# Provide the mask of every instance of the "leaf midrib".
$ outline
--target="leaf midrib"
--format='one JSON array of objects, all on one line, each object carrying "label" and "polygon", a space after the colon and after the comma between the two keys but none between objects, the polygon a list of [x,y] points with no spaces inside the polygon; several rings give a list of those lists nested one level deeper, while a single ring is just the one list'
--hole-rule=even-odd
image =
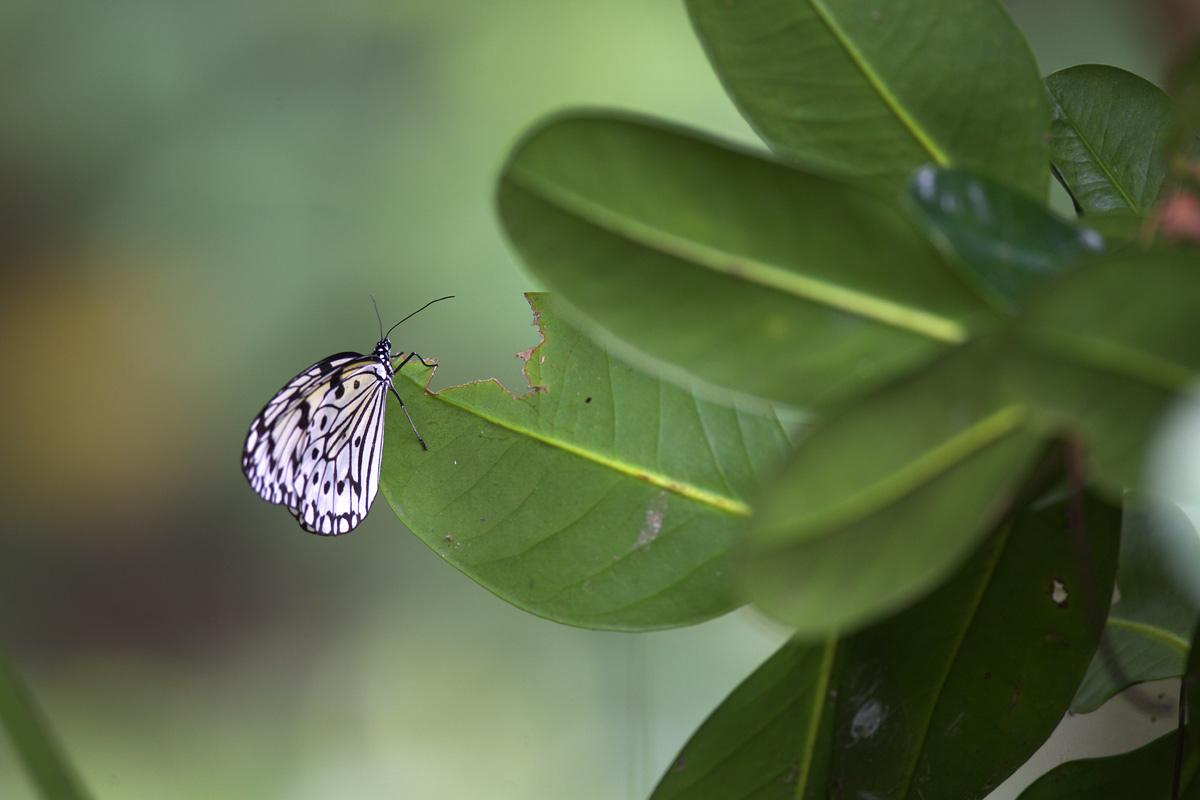
[{"label": "leaf midrib", "polygon": [[1030,343],[1035,350],[1040,350],[1053,357],[1135,381],[1159,390],[1195,396],[1199,391],[1194,384],[1196,374],[1195,370],[1134,346],[1086,335],[1062,331],[1045,331],[1039,333]]},{"label": "leaf midrib", "polygon": [[1068,110],[1061,97],[1051,89],[1050,91],[1057,105],[1075,136],[1092,160],[1092,164],[1108,182],[1131,210],[1140,214],[1142,210],[1132,197],[1128,195],[1115,174],[1109,170],[1107,163],[1100,157],[1100,153],[1092,144],[1089,138],[1084,136],[1075,116]]},{"label": "leaf midrib", "polygon": [[724,250],[675,234],[602,205],[532,170],[512,164],[506,176],[509,182],[565,213],[603,230],[664,254],[730,277],[735,277],[821,305],[949,344],[962,344],[967,338],[966,326],[949,318],[794,272],[780,266]]},{"label": "leaf midrib", "polygon": [[1182,654],[1186,654],[1189,650],[1190,642],[1167,629],[1149,623],[1139,622],[1125,617],[1110,616],[1107,623],[1108,627],[1126,630],[1152,640],[1158,641],[1178,651]]},{"label": "leaf midrib", "polygon": [[863,53],[854,45],[850,36],[837,21],[834,15],[822,0],[809,0],[809,4],[815,14],[819,17],[831,34],[840,44],[874,92],[889,109],[904,128],[937,165],[944,168],[950,166],[950,158],[925,132],[904,109],[899,101],[872,67]]},{"label": "leaf midrib", "polygon": [[[498,416],[481,412],[478,407],[455,400],[455,389],[467,389],[471,384],[461,387],[451,387],[434,394],[439,399],[491,424],[587,460],[614,471],[650,484],[729,514],[742,517],[749,517],[753,509],[748,504],[733,498],[724,496],[685,482],[675,480],[661,473],[581,447],[560,438],[555,438],[504,419]],[[519,402],[519,398],[514,398],[514,402]]]},{"label": "leaf midrib", "polygon": [[1027,408],[1018,404],[1010,404],[999,409],[932,447],[869,486],[817,512],[805,516],[802,523],[789,523],[790,538],[796,538],[797,529],[817,531],[827,535],[835,532],[844,525],[887,507],[995,443],[1021,429],[1028,417]]},{"label": "leaf midrib", "polygon": [[1013,529],[1013,524],[1010,520],[1000,531],[1001,540],[994,551],[994,557],[989,565],[986,573],[980,581],[969,613],[966,617],[956,639],[951,657],[945,660],[946,665],[938,681],[937,692],[924,726],[919,735],[919,744],[911,749],[912,757],[907,769],[906,789],[910,788],[931,730],[934,717],[947,681],[962,652],[963,645],[987,593],[996,570],[1002,558]]}]

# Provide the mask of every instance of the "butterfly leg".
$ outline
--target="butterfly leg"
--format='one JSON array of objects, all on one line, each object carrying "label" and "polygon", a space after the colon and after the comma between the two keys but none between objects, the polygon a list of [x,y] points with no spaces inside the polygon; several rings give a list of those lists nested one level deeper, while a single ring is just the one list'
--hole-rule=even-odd
[{"label": "butterfly leg", "polygon": [[410,352],[394,369],[397,371],[415,357],[424,367],[433,367],[437,365],[436,359],[432,362],[427,362],[420,356],[414,352]]},{"label": "butterfly leg", "polygon": [[389,382],[389,388],[397,399],[401,408],[409,422],[423,450],[427,450],[428,449],[423,439],[417,430],[407,410],[403,401],[393,386]]}]

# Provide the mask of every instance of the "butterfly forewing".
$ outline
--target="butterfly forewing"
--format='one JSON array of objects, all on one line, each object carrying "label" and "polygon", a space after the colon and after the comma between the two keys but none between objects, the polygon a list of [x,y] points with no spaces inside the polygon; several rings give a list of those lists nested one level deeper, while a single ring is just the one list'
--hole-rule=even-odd
[{"label": "butterfly forewing", "polygon": [[315,405],[304,449],[299,452],[295,480],[300,502],[289,507],[301,526],[310,531],[325,534],[345,533],[355,527],[366,515],[377,492],[383,438],[388,376],[383,364],[373,356],[367,356],[346,366],[321,385],[323,393]]},{"label": "butterfly forewing", "polygon": [[252,487],[265,500],[286,506],[307,531],[328,535],[348,532],[365,517],[377,492],[384,427],[384,413],[390,378],[388,366],[378,352],[367,355],[340,353],[321,360],[293,379],[269,402],[251,425],[242,457],[243,470]]}]

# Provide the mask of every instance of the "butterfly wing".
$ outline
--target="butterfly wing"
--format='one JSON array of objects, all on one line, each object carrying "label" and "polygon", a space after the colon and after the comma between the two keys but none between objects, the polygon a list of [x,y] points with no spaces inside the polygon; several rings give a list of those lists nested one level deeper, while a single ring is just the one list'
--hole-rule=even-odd
[{"label": "butterfly wing", "polygon": [[345,367],[323,387],[326,391],[316,404],[304,449],[300,454],[295,480],[301,502],[288,507],[303,528],[315,533],[334,535],[350,531],[366,516],[377,493],[384,434],[384,420],[389,378],[381,362],[368,356]]},{"label": "butterfly wing", "polygon": [[266,406],[252,424],[243,453],[243,471],[255,491],[267,501],[286,506],[304,529],[331,536],[350,531],[365,517],[377,492],[384,431],[384,413],[390,375],[379,356],[340,353],[319,361],[287,384]]}]

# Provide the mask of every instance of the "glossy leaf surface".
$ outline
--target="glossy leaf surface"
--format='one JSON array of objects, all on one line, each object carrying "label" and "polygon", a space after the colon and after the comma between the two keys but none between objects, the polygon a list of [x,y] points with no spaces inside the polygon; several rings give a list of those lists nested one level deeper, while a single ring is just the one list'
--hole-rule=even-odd
[{"label": "glossy leaf surface", "polygon": [[909,181],[905,198],[919,223],[962,269],[965,278],[998,307],[1008,312],[1020,308],[1027,295],[1069,265],[1097,254],[1104,245],[1098,232],[1069,223],[1052,214],[1044,205],[985,176],[963,171],[924,167],[917,170]]},{"label": "glossy leaf surface", "polygon": [[1016,396],[1038,411],[1034,418],[1046,431],[1069,431],[1082,435],[1089,458],[1089,473],[1117,499],[1126,487],[1138,487],[1145,448],[1159,425],[1163,412],[1184,395],[1195,391],[1195,376],[1200,367],[1200,257],[1182,252],[1107,256],[1071,274],[1032,301],[1020,325],[1022,348],[1020,356],[1004,362],[1012,367],[1010,386]]},{"label": "glossy leaf surface", "polygon": [[1166,172],[1166,156],[1174,123],[1170,98],[1160,88],[1140,77],[1112,66],[1091,64],[1070,67],[1044,78],[1051,111],[1051,160],[1071,195],[1085,214],[1122,210],[1147,214],[1158,197]]},{"label": "glossy leaf surface", "polygon": [[1045,135],[1049,118],[1036,64],[1025,40],[1003,8],[993,0],[922,0],[870,4],[849,0],[811,0],[807,2],[688,0],[689,13],[717,74],[742,113],[771,147],[786,157],[864,179],[888,197],[897,194],[910,171],[925,163],[986,171],[1033,196],[1044,197],[1048,188]]},{"label": "glossy leaf surface", "polygon": [[801,443],[794,457],[764,495],[743,549],[741,579],[749,598],[769,613],[805,632],[855,628],[909,603],[935,586],[978,546],[980,540],[1006,510],[1042,442],[1028,427],[1024,410],[1000,395],[995,364],[1007,345],[1000,339],[975,340],[927,367],[822,420]]},{"label": "glossy leaf surface", "polygon": [[1062,503],[1018,515],[987,539],[946,584],[904,613],[849,637],[824,643],[791,641],[732,693],[688,742],[654,793],[653,800],[768,798],[884,797],[927,800],[981,797],[1031,756],[1058,723],[1094,651],[1085,585],[1103,592],[1111,586],[1118,543],[1119,511],[1090,500],[1085,514],[1092,573],[1084,579],[1065,528],[1066,509]]},{"label": "glossy leaf surface", "polygon": [[398,406],[389,410],[381,486],[400,519],[446,560],[501,597],[533,613],[572,625],[633,630],[692,624],[735,607],[727,556],[735,534],[749,514],[748,498],[791,448],[787,432],[776,416],[714,404],[629,367],[581,335],[558,315],[547,295],[530,295],[545,341],[524,354],[533,392],[516,398],[495,381],[478,382],[428,395],[410,380],[398,387],[430,448],[420,451]]},{"label": "glossy leaf surface", "polygon": [[818,407],[859,392],[965,339],[970,320],[989,312],[901,211],[867,191],[791,168],[655,123],[625,116],[577,115],[552,121],[534,131],[513,153],[500,182],[498,207],[508,235],[531,272],[591,320],[647,354],[680,367],[712,383],[794,405]]}]

